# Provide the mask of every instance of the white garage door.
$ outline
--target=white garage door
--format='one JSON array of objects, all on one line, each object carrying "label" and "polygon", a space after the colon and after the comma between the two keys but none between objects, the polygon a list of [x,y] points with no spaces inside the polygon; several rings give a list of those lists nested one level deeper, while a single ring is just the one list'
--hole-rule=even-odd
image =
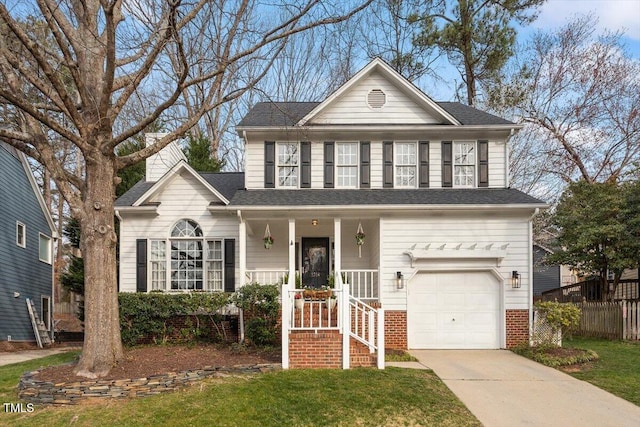
[{"label": "white garage door", "polygon": [[408,285],[407,327],[409,349],[491,349],[500,347],[500,320],[499,286],[496,279],[489,272],[472,272],[468,273],[426,273],[416,275]]}]

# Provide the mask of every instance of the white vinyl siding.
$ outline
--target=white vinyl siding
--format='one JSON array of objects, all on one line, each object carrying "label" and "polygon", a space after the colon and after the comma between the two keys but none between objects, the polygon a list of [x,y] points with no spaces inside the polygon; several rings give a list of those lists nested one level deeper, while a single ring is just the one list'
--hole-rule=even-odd
[{"label": "white vinyl siding", "polygon": [[299,174],[300,156],[298,143],[284,142],[277,142],[276,161],[276,170],[278,182],[278,187],[288,187],[297,188],[299,183]]},{"label": "white vinyl siding", "polygon": [[358,188],[358,154],[359,144],[352,142],[350,143],[336,143],[336,188]]},{"label": "white vinyl siding", "polygon": [[39,260],[48,264],[52,264],[52,251],[51,238],[39,232]]},{"label": "white vinyl siding", "polygon": [[[212,213],[208,209],[212,200],[211,192],[189,174],[183,174],[174,177],[151,201],[159,203],[157,210],[158,216],[140,215],[131,215],[121,212],[123,218],[120,234],[121,249],[120,254],[120,289],[124,292],[136,292],[136,239],[160,240],[167,241],[170,237],[170,231],[177,221],[184,218],[189,218],[198,223],[203,233],[203,239],[212,240],[238,239],[238,218],[224,213]],[[151,280],[152,274],[148,269],[149,289],[153,289]],[[238,260],[239,244],[235,244],[235,256]],[[236,277],[239,282],[238,270],[236,267]]]},{"label": "white vinyl siding", "polygon": [[453,144],[453,187],[475,187],[476,163],[476,143],[473,141],[455,141]]},{"label": "white vinyl siding", "polygon": [[[495,215],[478,218],[475,211],[448,216],[444,218],[415,216],[407,217],[381,218],[381,258],[380,262],[383,269],[381,276],[382,301],[388,310],[406,310],[407,299],[406,292],[396,290],[394,283],[395,272],[400,271],[408,278],[416,271],[435,271],[445,268],[455,271],[471,268],[477,268],[480,261],[466,258],[430,261],[420,266],[420,261],[412,264],[410,258],[404,253],[412,248],[422,249],[429,244],[432,251],[437,251],[441,245],[446,244],[446,249],[455,249],[460,244],[460,251],[475,245],[476,250],[483,250],[490,245],[494,250],[506,245],[506,255],[496,267],[506,282],[502,285],[504,293],[504,304],[507,309],[529,309],[529,286],[531,282],[529,271],[530,242],[529,237],[528,218]],[[514,269],[521,273],[522,287],[518,289],[512,289],[505,284]],[[413,283],[410,279],[407,285],[412,287]]]},{"label": "white vinyl siding", "polygon": [[396,142],[394,146],[394,188],[416,188],[417,164],[417,144],[414,142]]},{"label": "white vinyl siding", "polygon": [[[431,115],[423,107],[419,105],[405,93],[378,72],[374,72],[364,78],[355,86],[346,91],[338,101],[331,105],[310,122],[316,124],[436,124],[440,121]],[[381,90],[386,94],[386,102],[383,108],[373,109],[368,105],[367,100],[369,92],[376,89]]]}]

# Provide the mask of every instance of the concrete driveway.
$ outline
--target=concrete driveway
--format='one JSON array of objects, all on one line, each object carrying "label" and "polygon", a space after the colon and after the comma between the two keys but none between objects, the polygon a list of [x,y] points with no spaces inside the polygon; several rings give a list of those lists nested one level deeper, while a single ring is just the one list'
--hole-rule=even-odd
[{"label": "concrete driveway", "polygon": [[410,353],[419,359],[420,363],[432,369],[453,392],[486,427],[503,426],[600,426],[640,426],[640,407],[615,396],[588,383],[505,350],[411,350]]}]

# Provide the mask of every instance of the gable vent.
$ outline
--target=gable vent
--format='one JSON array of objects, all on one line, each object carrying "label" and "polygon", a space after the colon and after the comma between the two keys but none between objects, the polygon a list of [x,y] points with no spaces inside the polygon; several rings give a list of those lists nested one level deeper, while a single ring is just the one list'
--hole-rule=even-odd
[{"label": "gable vent", "polygon": [[375,109],[379,109],[383,107],[386,103],[386,94],[380,89],[372,89],[367,95],[367,103],[369,107]]}]

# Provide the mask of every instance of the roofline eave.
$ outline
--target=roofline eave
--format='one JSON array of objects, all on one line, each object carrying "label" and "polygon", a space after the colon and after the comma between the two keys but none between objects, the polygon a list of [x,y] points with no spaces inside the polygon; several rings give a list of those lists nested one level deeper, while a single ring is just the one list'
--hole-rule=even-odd
[{"label": "roofline eave", "polygon": [[333,211],[378,210],[387,212],[391,211],[403,211],[426,210],[430,211],[447,210],[467,210],[472,209],[485,211],[511,209],[512,210],[525,210],[548,209],[550,205],[543,203],[525,203],[521,204],[513,203],[508,204],[410,204],[390,205],[386,204],[366,205],[262,205],[237,205],[233,204],[226,206],[210,206],[206,209],[210,211],[241,210],[248,211],[315,211],[322,210]]},{"label": "roofline eave", "polygon": [[391,129],[395,130],[408,131],[474,131],[484,130],[485,131],[503,131],[520,130],[525,125],[513,123],[513,124],[462,125],[450,125],[396,124],[374,125],[353,125],[339,124],[292,126],[248,126],[236,127],[237,133],[241,136],[248,132],[285,132],[289,131],[312,132],[325,132],[329,130],[342,131],[387,131]]}]

